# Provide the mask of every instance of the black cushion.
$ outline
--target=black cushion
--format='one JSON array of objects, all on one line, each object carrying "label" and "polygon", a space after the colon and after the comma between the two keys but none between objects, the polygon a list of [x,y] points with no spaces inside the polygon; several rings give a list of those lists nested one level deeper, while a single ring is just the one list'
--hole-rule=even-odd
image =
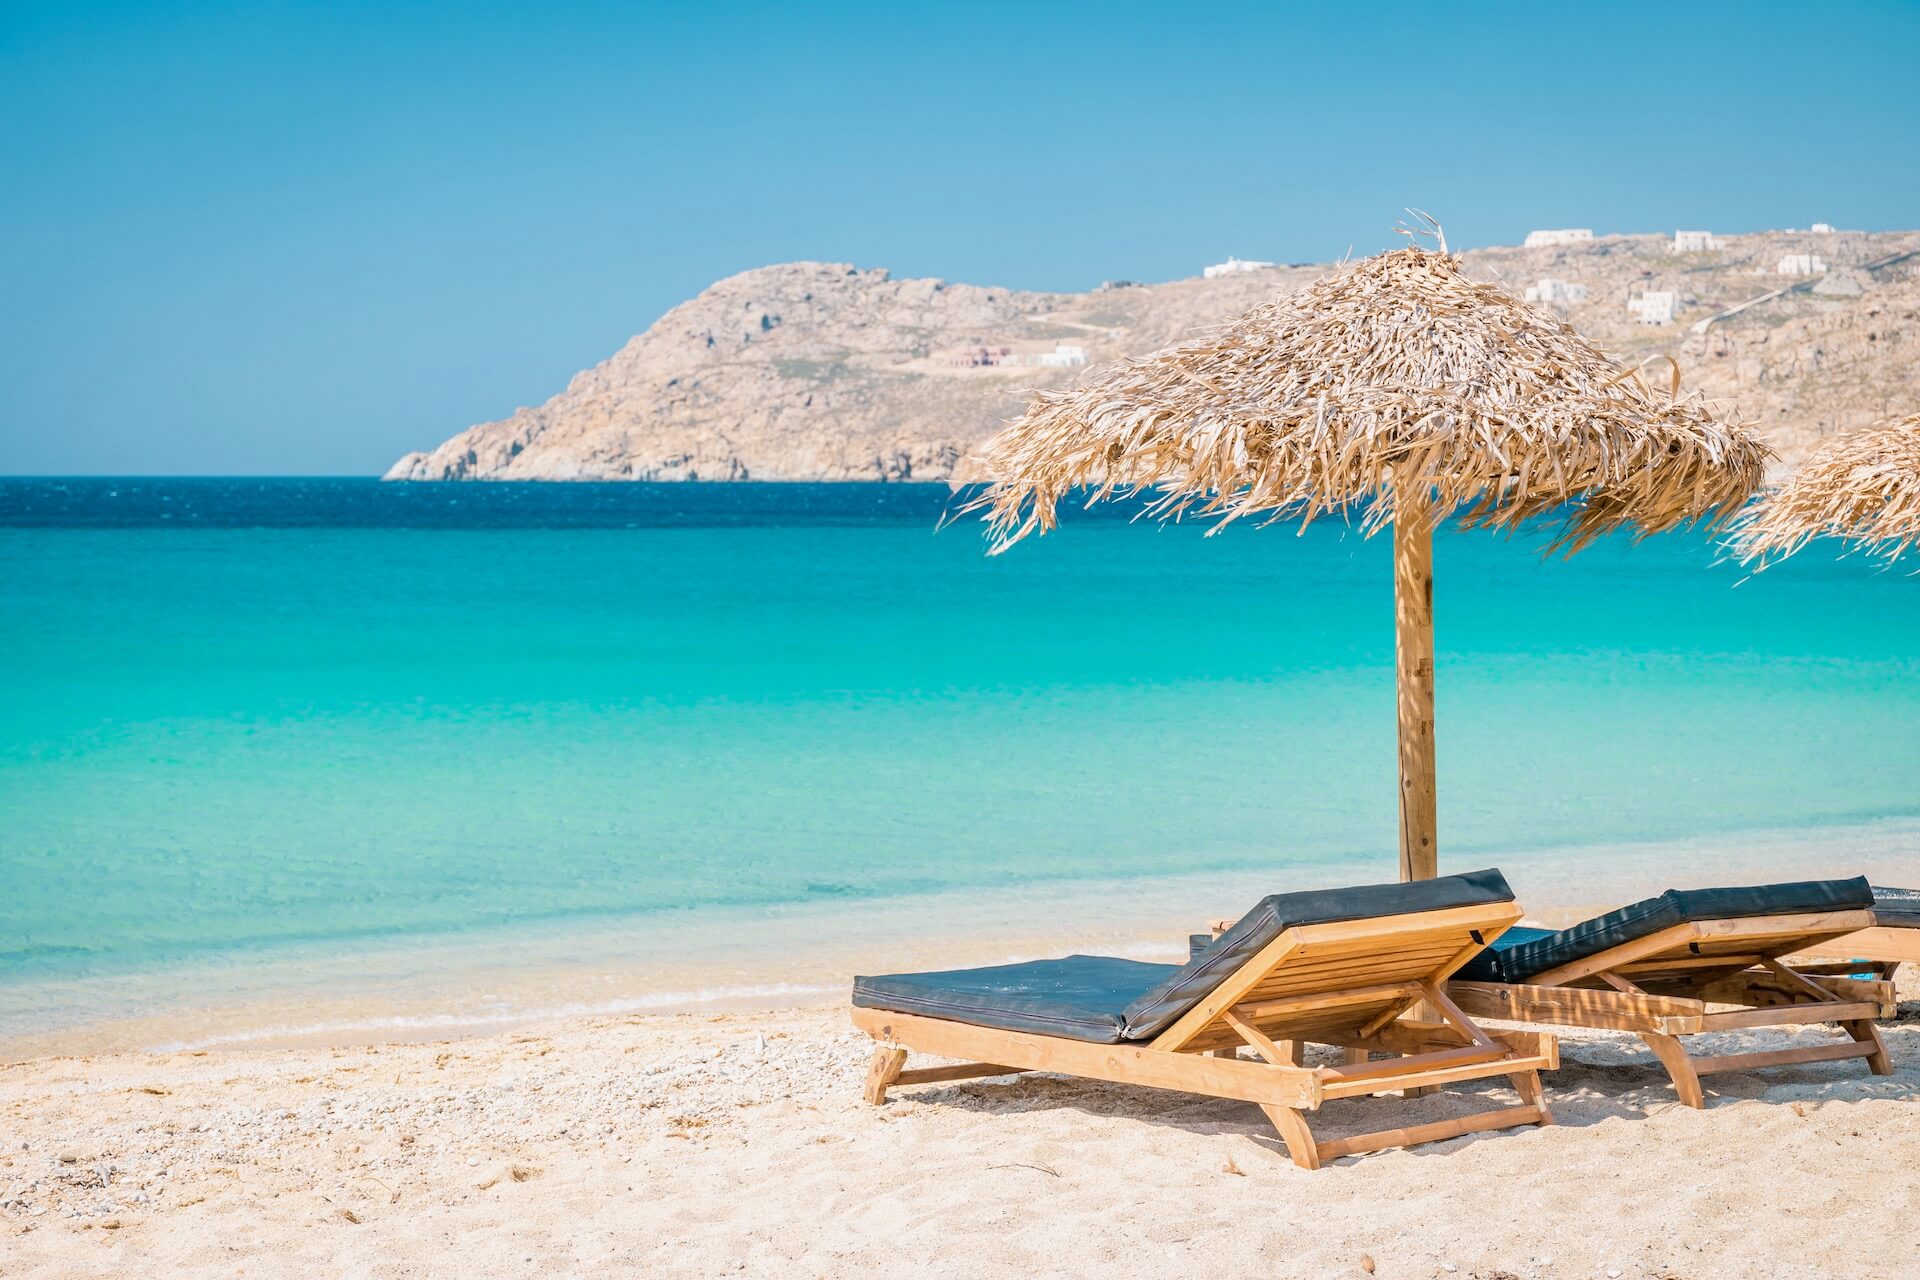
[{"label": "black cushion", "polygon": [[1556,931],[1533,927],[1516,925],[1511,927],[1492,941],[1488,946],[1476,954],[1455,973],[1456,980],[1506,982],[1520,980],[1508,977],[1504,959],[1507,952],[1524,944],[1551,937]]},{"label": "black cushion", "polygon": [[1021,1030],[1104,1043],[1151,1038],[1175,1021],[1244,962],[1289,927],[1513,900],[1511,891],[1497,869],[1432,880],[1274,895],[1265,899],[1217,940],[1212,940],[1181,967],[1105,957],[1076,956],[975,969],[855,978],[853,1004],[1011,1030]]},{"label": "black cushion", "polygon": [[[1769,885],[1669,891],[1657,897],[1638,902],[1542,937],[1525,939],[1506,945],[1497,939],[1499,981],[1517,982],[1682,923],[1778,914],[1794,914],[1857,909],[1873,906],[1873,893],[1863,876],[1850,879],[1784,883]],[[1461,973],[1484,972],[1484,966],[1468,965]]]},{"label": "black cushion", "polygon": [[1873,907],[1878,924],[1891,927],[1920,928],[1920,890],[1880,886],[1872,886]]},{"label": "black cushion", "polygon": [[1511,901],[1513,893],[1498,870],[1490,869],[1429,880],[1298,892],[1269,896],[1158,986],[1135,999],[1124,1011],[1126,1037],[1135,1040],[1150,1038],[1167,1028],[1243,963],[1290,927]]},{"label": "black cushion", "polygon": [[1101,1043],[1116,1043],[1125,1038],[1122,1013],[1134,998],[1162,982],[1177,966],[1107,957],[1076,955],[1063,958],[952,971],[856,977],[852,1002],[857,1006],[890,1010],[1009,1030],[1027,1031]]}]

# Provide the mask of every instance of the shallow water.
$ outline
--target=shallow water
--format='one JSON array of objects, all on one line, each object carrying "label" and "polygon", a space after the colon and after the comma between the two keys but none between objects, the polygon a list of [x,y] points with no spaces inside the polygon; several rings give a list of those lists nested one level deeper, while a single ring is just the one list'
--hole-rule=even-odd
[{"label": "shallow water", "polygon": [[[369,481],[86,481],[0,483],[0,1041],[81,1023],[88,983],[188,967],[250,989],[281,959],[420,947],[421,973],[523,929],[633,939],[702,911],[726,914],[751,951],[754,912],[798,913],[829,933],[854,900],[979,902],[1010,888],[1218,871],[1286,881],[1290,869],[1395,866],[1390,550],[1326,522],[1308,530],[1235,528],[1216,538],[1099,517],[989,559],[973,526],[934,531],[948,495],[928,486],[382,486]],[[1820,829],[1920,817],[1920,583],[1818,549],[1748,582],[1696,534],[1609,541],[1569,561],[1542,559],[1538,542],[1446,533],[1436,547],[1442,867],[1501,864],[1524,896],[1544,900],[1593,845],[1801,830],[1806,859],[1821,858]],[[1876,852],[1895,872],[1920,853],[1909,835]],[[1736,875],[1738,841],[1694,845]]]}]

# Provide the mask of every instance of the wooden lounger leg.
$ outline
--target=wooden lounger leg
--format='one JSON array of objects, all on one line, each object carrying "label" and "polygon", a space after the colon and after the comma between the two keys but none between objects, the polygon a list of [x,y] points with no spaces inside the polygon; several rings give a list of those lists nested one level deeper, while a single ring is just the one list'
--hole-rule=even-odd
[{"label": "wooden lounger leg", "polygon": [[1671,1077],[1680,1101],[1685,1105],[1697,1109],[1704,1109],[1704,1099],[1698,1075],[1682,1043],[1676,1036],[1652,1032],[1641,1032],[1639,1037],[1647,1043]]},{"label": "wooden lounger leg", "polygon": [[1533,1107],[1539,1114],[1538,1124],[1545,1126],[1554,1123],[1549,1107],[1545,1099],[1542,1083],[1538,1071],[1514,1072],[1508,1078],[1519,1095],[1523,1104]]},{"label": "wooden lounger leg", "polygon": [[888,1088],[899,1076],[907,1057],[907,1051],[901,1048],[883,1045],[876,1049],[865,1083],[863,1095],[866,1102],[877,1105],[885,1102]]},{"label": "wooden lounger leg", "polygon": [[1313,1170],[1321,1168],[1320,1148],[1313,1136],[1302,1112],[1293,1108],[1261,1103],[1261,1108],[1279,1132],[1294,1163],[1304,1169]]},{"label": "wooden lounger leg", "polygon": [[1865,1058],[1872,1074],[1882,1076],[1893,1074],[1893,1068],[1886,1045],[1875,1023],[1870,1020],[1856,1020],[1840,1024],[1854,1041],[1873,1046],[1873,1052]]}]

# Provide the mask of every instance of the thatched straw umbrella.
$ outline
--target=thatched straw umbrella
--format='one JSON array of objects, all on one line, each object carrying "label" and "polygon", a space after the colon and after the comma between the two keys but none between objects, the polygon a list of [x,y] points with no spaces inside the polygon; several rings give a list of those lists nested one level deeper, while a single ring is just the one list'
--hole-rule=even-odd
[{"label": "thatched straw umbrella", "polygon": [[1920,413],[1903,418],[1886,420],[1823,445],[1777,490],[1767,495],[1738,519],[1733,545],[1742,562],[1765,564],[1791,556],[1817,536],[1836,536],[1891,564],[1920,540]]},{"label": "thatched straw umbrella", "polygon": [[1147,510],[1155,516],[1313,518],[1324,511],[1356,515],[1365,535],[1394,528],[1402,879],[1437,875],[1431,535],[1438,522],[1509,531],[1535,516],[1558,516],[1564,523],[1558,544],[1571,550],[1624,525],[1648,534],[1737,508],[1760,483],[1769,450],[1740,425],[1677,389],[1657,391],[1610,361],[1556,317],[1466,276],[1440,239],[1437,252],[1413,246],[1347,265],[1294,295],[1260,306],[1198,340],[1104,368],[1070,391],[1036,393],[1025,413],[984,446],[973,462],[990,486],[963,509],[984,510],[997,552],[1031,532],[1054,528],[1058,502],[1085,486],[1094,502],[1145,487],[1158,491]]}]

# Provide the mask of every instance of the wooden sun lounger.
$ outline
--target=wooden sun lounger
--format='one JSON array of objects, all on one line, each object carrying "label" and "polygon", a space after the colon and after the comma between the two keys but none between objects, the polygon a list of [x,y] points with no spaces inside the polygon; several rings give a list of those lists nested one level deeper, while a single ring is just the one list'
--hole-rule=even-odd
[{"label": "wooden sun lounger", "polygon": [[[1556,1039],[1547,1033],[1482,1030],[1443,990],[1448,976],[1521,915],[1508,901],[1285,928],[1152,1039],[1102,1043],[866,1007],[853,1008],[853,1023],[879,1042],[864,1088],[867,1102],[882,1103],[892,1087],[1025,1072],[1052,1072],[1257,1103],[1274,1125],[1294,1162],[1309,1170],[1339,1157],[1514,1126],[1552,1123],[1537,1073],[1557,1066]],[[1305,1115],[1334,1100],[1406,1091],[1410,1096],[1441,1085],[1504,1075],[1520,1095],[1520,1104],[1463,1117],[1321,1141],[1314,1137]],[[1301,1047],[1310,1041],[1347,1050],[1343,1066],[1304,1066]],[[965,1059],[962,1065],[903,1069],[909,1052]],[[1414,1021],[1407,1015],[1423,1002],[1438,1012],[1439,1021]],[[1244,1047],[1254,1050],[1254,1061],[1237,1056]]]},{"label": "wooden sun lounger", "polygon": [[[1681,1102],[1696,1108],[1704,1106],[1700,1075],[1864,1057],[1874,1075],[1891,1074],[1891,1060],[1873,1019],[1892,1015],[1894,996],[1891,981],[1858,979],[1824,971],[1848,966],[1819,966],[1820,971],[1787,963],[1784,957],[1821,951],[1833,941],[1873,925],[1873,911],[1864,909],[1693,921],[1672,926],[1572,962],[1529,975],[1525,982],[1452,981],[1446,991],[1471,1016],[1515,1022],[1624,1030],[1640,1035],[1669,1073]],[[1815,1046],[1694,1057],[1687,1052],[1683,1039],[1701,1032],[1836,1023],[1848,1038]]]}]

